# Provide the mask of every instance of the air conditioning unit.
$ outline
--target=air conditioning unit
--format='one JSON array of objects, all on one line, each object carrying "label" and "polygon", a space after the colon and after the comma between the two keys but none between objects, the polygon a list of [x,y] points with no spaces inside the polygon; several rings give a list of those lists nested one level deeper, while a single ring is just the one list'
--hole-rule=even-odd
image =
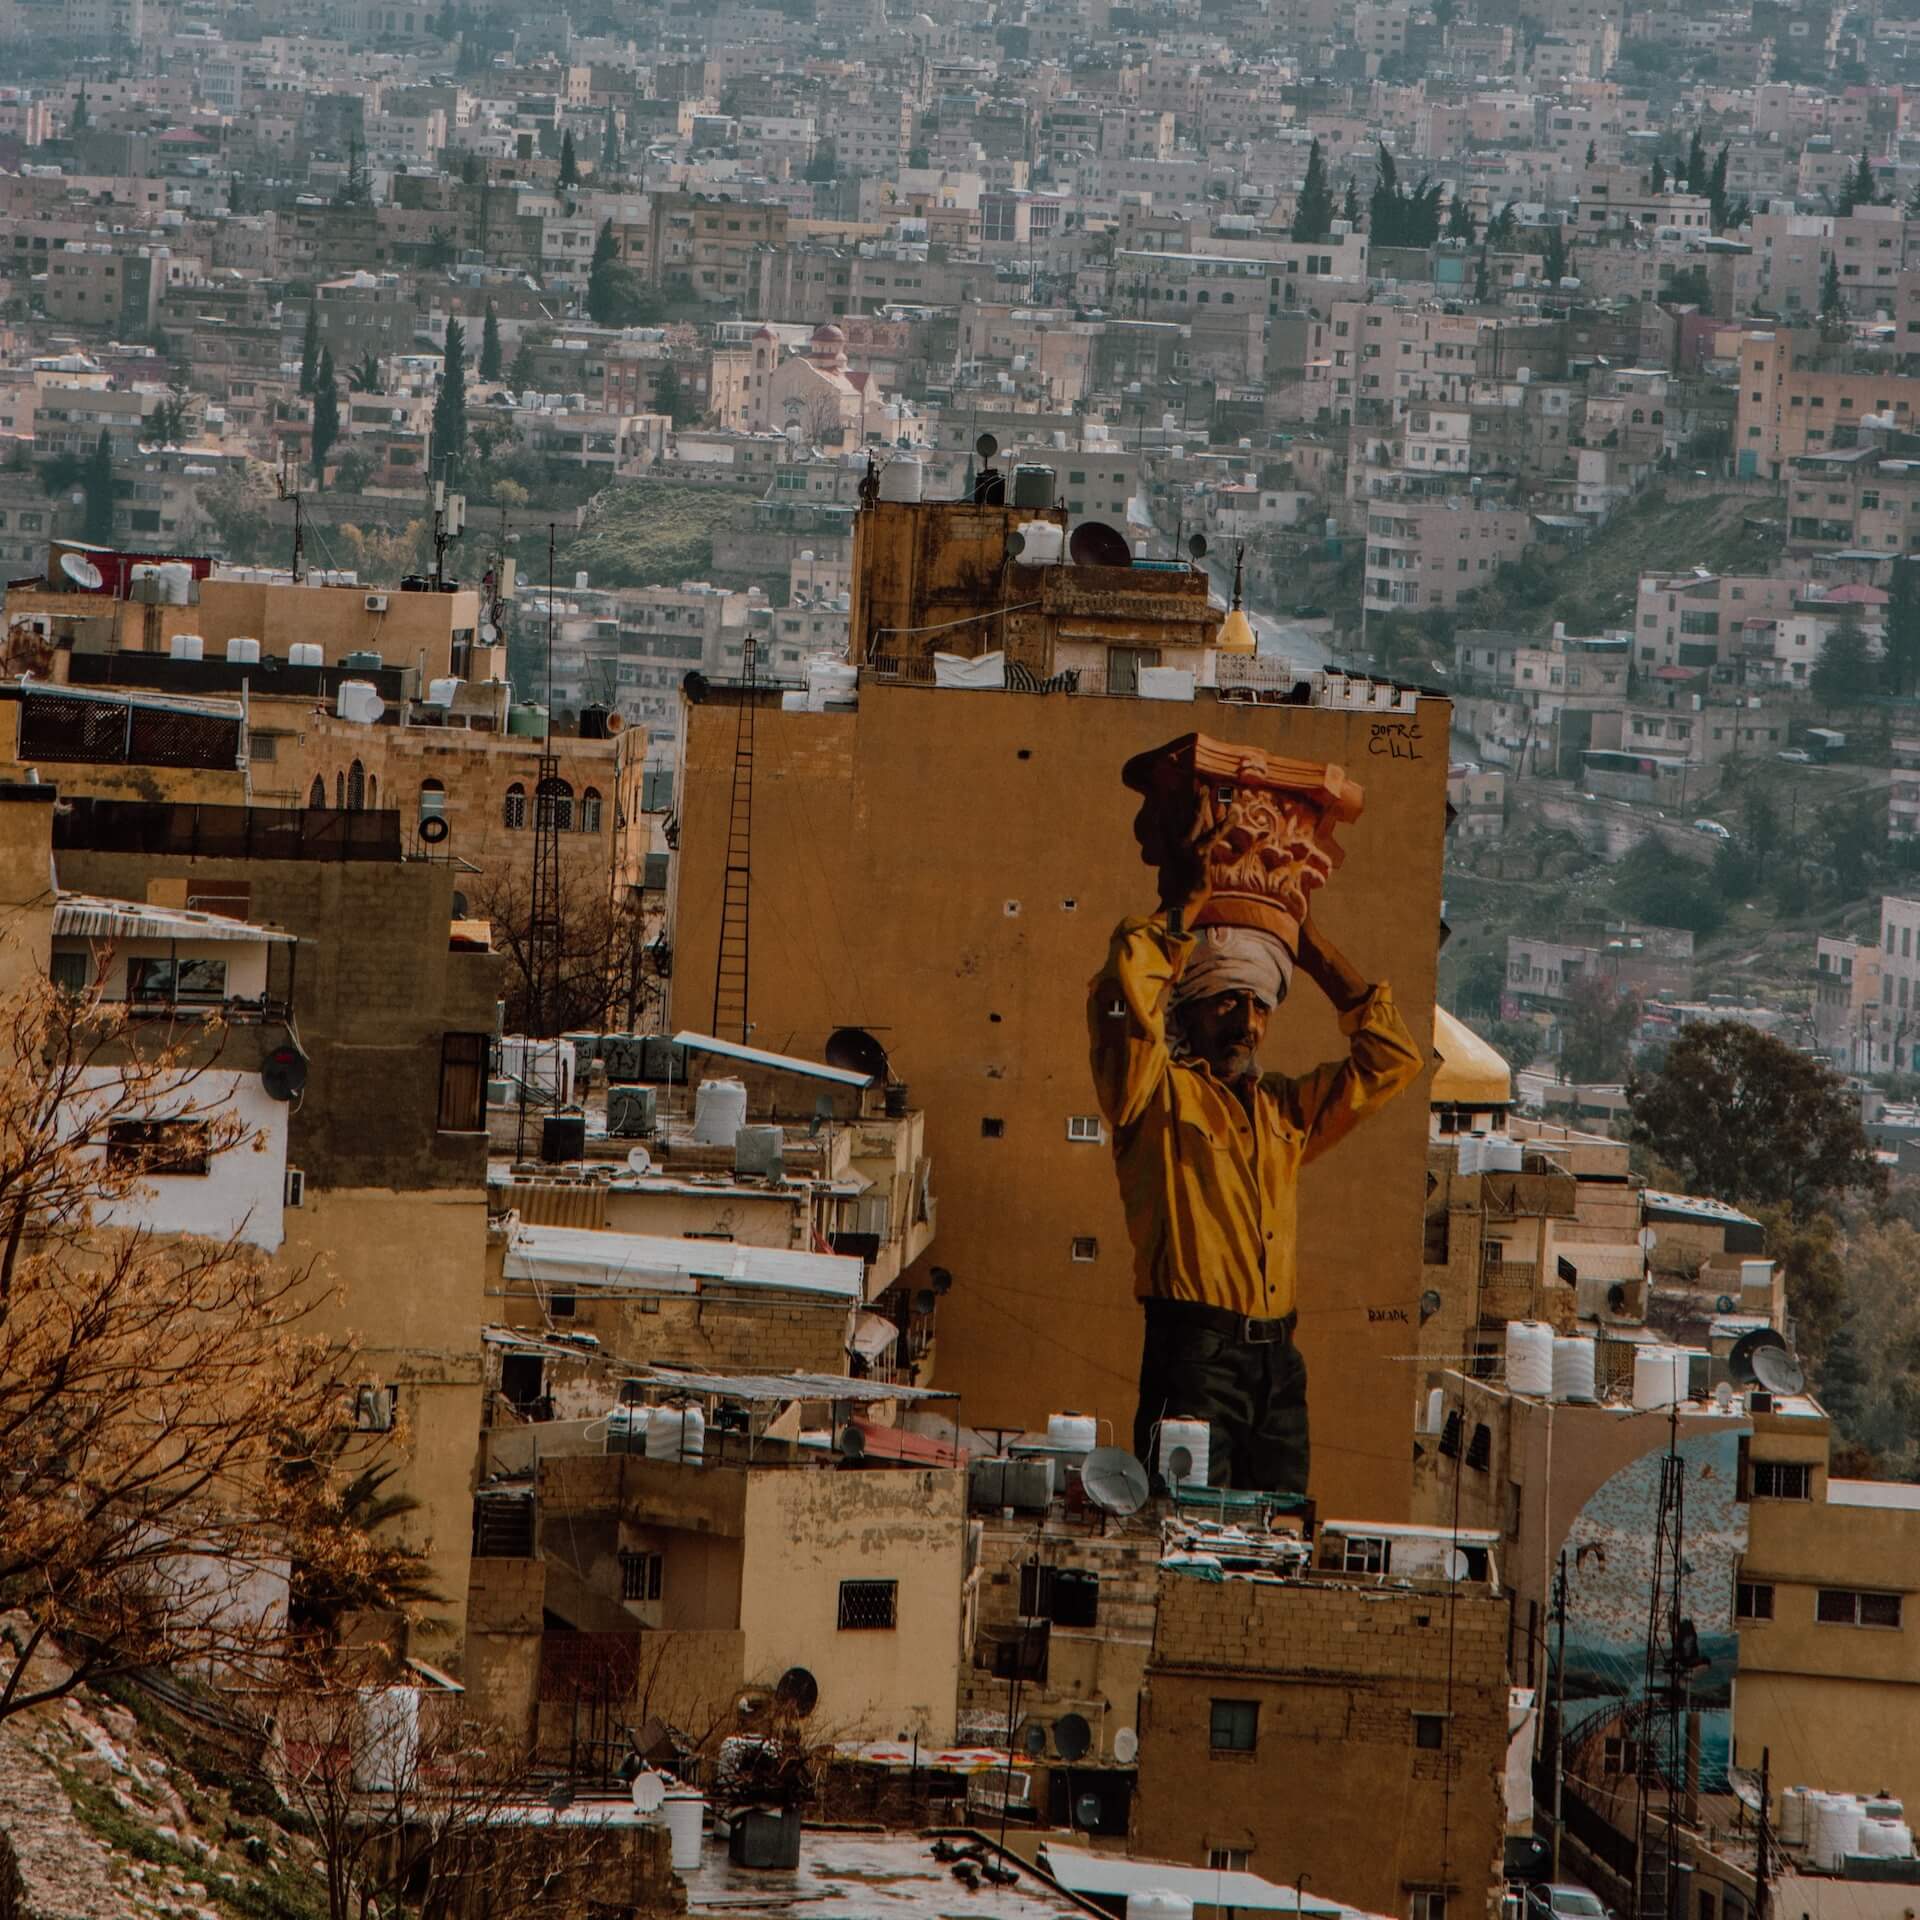
[{"label": "air conditioning unit", "polygon": [[304,1205],[304,1170],[294,1167],[288,1167],[285,1172],[283,1205],[288,1208],[296,1208]]},{"label": "air conditioning unit", "polygon": [[609,1136],[619,1138],[646,1138],[657,1131],[657,1090],[651,1086],[616,1084],[607,1089],[607,1131]]},{"label": "air conditioning unit", "polygon": [[383,613],[388,610],[389,596],[383,593],[367,593],[364,600],[365,609],[370,612]]}]

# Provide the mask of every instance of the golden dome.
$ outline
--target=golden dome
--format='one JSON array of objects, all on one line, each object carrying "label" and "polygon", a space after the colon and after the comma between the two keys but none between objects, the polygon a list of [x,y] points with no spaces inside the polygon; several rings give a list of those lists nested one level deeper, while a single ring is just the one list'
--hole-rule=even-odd
[{"label": "golden dome", "polygon": [[1476,1109],[1505,1108],[1512,1103],[1511,1067],[1492,1045],[1442,1008],[1435,1007],[1434,1048],[1438,1062],[1431,1086],[1431,1104]]},{"label": "golden dome", "polygon": [[1225,616],[1213,643],[1215,651],[1233,654],[1251,655],[1257,652],[1257,644],[1254,632],[1244,611],[1237,604]]}]

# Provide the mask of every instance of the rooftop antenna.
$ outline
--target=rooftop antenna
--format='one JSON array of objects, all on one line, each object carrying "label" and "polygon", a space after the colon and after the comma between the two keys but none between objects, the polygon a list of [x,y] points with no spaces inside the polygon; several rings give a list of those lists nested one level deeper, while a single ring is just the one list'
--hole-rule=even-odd
[{"label": "rooftop antenna", "polygon": [[[531,888],[526,955],[526,1040],[550,1037],[554,1016],[553,1002],[561,938],[559,808],[563,797],[553,737],[553,650],[557,528],[550,522],[544,651],[544,685],[545,707],[535,789]],[[526,1147],[527,1102],[531,1049],[523,1050],[516,1155],[524,1158]]]},{"label": "rooftop antenna", "polygon": [[289,486],[289,463],[283,451],[282,461],[276,480],[279,497],[283,500],[291,500],[293,508],[292,580],[299,585],[304,579],[304,526],[302,493],[296,477],[293,484]]}]

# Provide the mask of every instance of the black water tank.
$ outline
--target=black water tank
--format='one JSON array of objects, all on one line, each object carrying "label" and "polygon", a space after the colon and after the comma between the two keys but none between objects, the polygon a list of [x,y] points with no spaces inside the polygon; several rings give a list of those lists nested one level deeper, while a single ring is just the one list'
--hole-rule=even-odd
[{"label": "black water tank", "polygon": [[1035,464],[1023,464],[1016,467],[1013,474],[1012,503],[1017,508],[1051,509],[1055,502],[1055,471],[1051,467]]},{"label": "black water tank", "polygon": [[599,704],[589,704],[581,709],[578,721],[578,737],[584,740],[604,740],[610,737],[609,720],[609,709]]},{"label": "black water tank", "polygon": [[582,1113],[548,1115],[543,1121],[541,1140],[541,1159],[547,1162],[571,1162],[584,1158],[586,1121]]},{"label": "black water tank", "polygon": [[798,1810],[746,1809],[730,1817],[729,1861],[739,1867],[762,1870],[796,1869],[800,1861],[802,1825]]}]

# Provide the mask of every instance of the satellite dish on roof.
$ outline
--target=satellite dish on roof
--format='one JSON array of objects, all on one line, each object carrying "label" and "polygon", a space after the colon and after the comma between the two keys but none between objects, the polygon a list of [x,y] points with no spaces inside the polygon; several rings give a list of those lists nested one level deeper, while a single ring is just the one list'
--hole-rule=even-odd
[{"label": "satellite dish on roof", "polygon": [[1122,1517],[1137,1512],[1146,1502],[1151,1489],[1148,1474],[1141,1462],[1125,1449],[1113,1446],[1100,1446],[1088,1453],[1081,1469],[1082,1488],[1088,1500],[1103,1512]]},{"label": "satellite dish on roof", "polygon": [[307,1081],[308,1063],[303,1053],[290,1042],[272,1049],[261,1068],[262,1088],[275,1101],[290,1102],[302,1092]]},{"label": "satellite dish on roof", "polygon": [[864,1435],[856,1425],[850,1423],[841,1430],[838,1440],[839,1451],[844,1459],[855,1460],[865,1457],[866,1445]]},{"label": "satellite dish on roof", "polygon": [[640,1814],[649,1815],[658,1811],[664,1803],[665,1784],[661,1775],[648,1768],[635,1775],[630,1788],[633,1806]]},{"label": "satellite dish on roof", "polygon": [[1069,556],[1074,565],[1127,568],[1132,566],[1132,550],[1125,536],[1112,526],[1100,521],[1088,520],[1073,530],[1068,543]]},{"label": "satellite dish on roof", "polygon": [[999,444],[995,435],[990,432],[982,432],[975,441],[975,452],[982,461],[991,461],[999,451]]},{"label": "satellite dish on roof", "polygon": [[1071,1763],[1084,1757],[1091,1745],[1091,1731],[1088,1721],[1081,1715],[1069,1712],[1053,1723],[1053,1739],[1055,1748],[1063,1759]]},{"label": "satellite dish on roof", "polygon": [[1188,539],[1187,547],[1190,557],[1196,561],[1203,559],[1208,550],[1208,543],[1204,535],[1197,532]]},{"label": "satellite dish on roof", "polygon": [[824,1051],[825,1063],[841,1070],[865,1074],[877,1080],[884,1080],[888,1072],[888,1057],[884,1046],[868,1030],[851,1026],[837,1028],[829,1035]]},{"label": "satellite dish on roof", "polygon": [[61,555],[60,568],[67,581],[83,591],[98,592],[104,584],[103,575],[98,567],[79,553],[68,552]]},{"label": "satellite dish on roof", "polygon": [[1030,1757],[1037,1758],[1044,1754],[1048,1739],[1046,1727],[1037,1721],[1029,1721],[1021,1732],[1021,1746]]},{"label": "satellite dish on roof", "polygon": [[1132,1727],[1124,1727],[1115,1733],[1112,1743],[1113,1759],[1122,1766],[1131,1765],[1138,1756],[1139,1742],[1137,1733]]},{"label": "satellite dish on roof", "polygon": [[1092,1793],[1081,1794],[1075,1803],[1074,1814],[1078,1825],[1085,1830],[1094,1831],[1099,1825],[1102,1809],[1098,1796]]},{"label": "satellite dish on roof", "polygon": [[935,1266],[929,1270],[928,1276],[931,1290],[936,1296],[943,1296],[951,1289],[953,1278],[949,1270],[940,1266]]},{"label": "satellite dish on roof", "polygon": [[1716,1311],[1723,1314],[1733,1312],[1737,1304],[1732,1296],[1723,1293],[1716,1298],[1715,1307]]},{"label": "satellite dish on roof", "polygon": [[633,1173],[643,1175],[651,1171],[652,1165],[651,1155],[644,1146],[636,1146],[630,1149],[626,1157],[626,1164]]},{"label": "satellite dish on roof", "polygon": [[1010,560],[1019,558],[1024,552],[1027,544],[1025,535],[1016,528],[1009,530],[1005,538],[1004,549],[1006,557]]},{"label": "satellite dish on roof", "polygon": [[1801,1392],[1805,1385],[1805,1371],[1794,1354],[1783,1346],[1763,1346],[1754,1350],[1749,1361],[1760,1386],[1777,1395],[1793,1395]]},{"label": "satellite dish on roof", "polygon": [[1467,1555],[1457,1547],[1449,1547],[1443,1557],[1444,1577],[1450,1581],[1458,1581],[1467,1578],[1469,1573],[1469,1563]]},{"label": "satellite dish on roof", "polygon": [[938,1297],[931,1288],[923,1288],[915,1291],[912,1297],[911,1306],[913,1312],[924,1315],[934,1311]]},{"label": "satellite dish on roof", "polygon": [[1772,1327],[1760,1327],[1752,1330],[1737,1339],[1728,1353],[1727,1364],[1730,1377],[1742,1387],[1751,1387],[1761,1383],[1754,1362],[1755,1353],[1766,1348],[1775,1348],[1785,1353],[1788,1348],[1783,1337]]},{"label": "satellite dish on roof", "polygon": [[799,1718],[804,1718],[811,1714],[818,1702],[819,1688],[816,1678],[808,1669],[797,1666],[787,1670],[775,1686],[775,1700]]}]

